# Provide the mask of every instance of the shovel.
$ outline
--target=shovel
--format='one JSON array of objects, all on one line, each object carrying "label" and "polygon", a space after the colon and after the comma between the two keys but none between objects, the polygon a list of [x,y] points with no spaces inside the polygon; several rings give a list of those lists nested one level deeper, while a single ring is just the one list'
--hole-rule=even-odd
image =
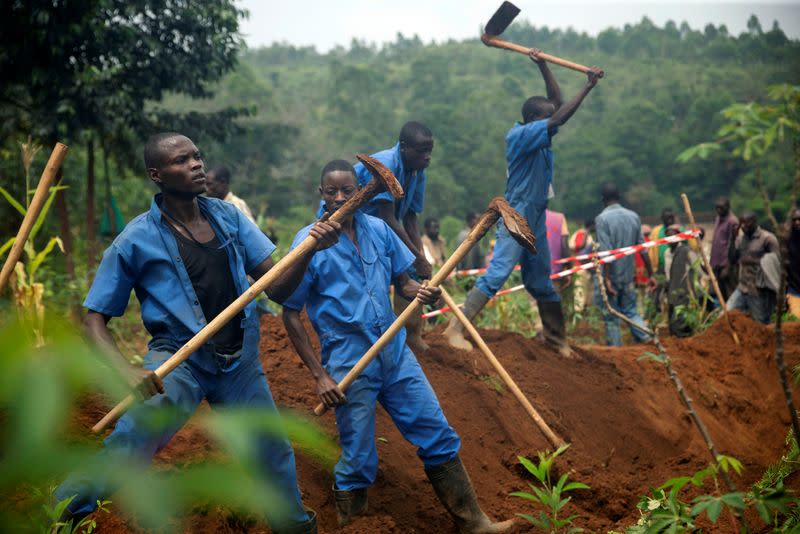
[{"label": "shovel", "polygon": [[[495,197],[489,204],[486,211],[464,241],[458,247],[437,273],[435,273],[427,285],[431,287],[438,287],[449,275],[468,252],[501,217],[509,233],[524,247],[534,253],[536,252],[534,236],[524,219],[501,197]],[[391,341],[403,327],[405,323],[418,313],[422,303],[416,298],[404,310],[374,344],[338,384],[340,390],[345,391],[367,366]],[[327,409],[324,403],[319,403],[314,410],[315,415],[322,415]]]},{"label": "shovel", "polygon": [[[291,267],[313,251],[317,244],[316,238],[309,235],[299,245],[280,260],[248,289],[203,328],[172,356],[155,370],[155,374],[162,378],[168,374],[186,360],[262,292],[270,288],[273,282]],[[372,198],[385,189],[396,199],[403,197],[403,189],[391,171],[378,161],[364,154],[355,155],[373,175],[373,179],[330,216],[329,220],[339,222],[349,217]],[[96,433],[104,429],[129,409],[137,399],[134,394],[130,394],[105,415],[91,430]]]},{"label": "shovel", "polygon": [[[527,55],[530,53],[531,49],[506,40],[500,39],[498,36],[502,34],[516,17],[520,13],[520,9],[510,2],[504,1],[502,5],[498,9],[486,24],[481,40],[487,46],[505,49]],[[548,62],[562,66],[585,74],[590,71],[589,67],[545,53],[540,52],[537,57]],[[599,77],[603,78],[604,72],[600,71]]]}]

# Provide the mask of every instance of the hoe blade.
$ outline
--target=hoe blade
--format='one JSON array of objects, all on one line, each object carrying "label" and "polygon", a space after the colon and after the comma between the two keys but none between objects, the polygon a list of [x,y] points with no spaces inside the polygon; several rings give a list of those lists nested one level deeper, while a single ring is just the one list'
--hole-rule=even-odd
[{"label": "hoe blade", "polygon": [[487,35],[497,36],[503,33],[520,12],[520,9],[510,2],[504,1],[503,3],[489,20],[486,25],[484,31]]}]

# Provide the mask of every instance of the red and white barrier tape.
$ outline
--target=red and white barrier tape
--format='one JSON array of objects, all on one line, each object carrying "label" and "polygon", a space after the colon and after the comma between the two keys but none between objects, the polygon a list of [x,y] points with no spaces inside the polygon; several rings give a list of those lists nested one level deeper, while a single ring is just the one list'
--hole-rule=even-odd
[{"label": "red and white barrier tape", "polygon": [[[650,247],[662,244],[675,243],[699,236],[699,230],[692,230],[663,238],[655,241],[646,242],[642,244],[608,251],[599,259],[597,263],[607,264]],[[596,266],[594,260],[580,265],[557,273],[551,274],[550,279],[553,280],[566,277],[581,271],[590,270]],[[425,319],[446,313],[450,311],[450,307],[445,307],[440,309],[429,312],[422,315]],[[519,285],[508,289],[497,292],[495,297],[504,295],[524,289],[524,285]],[[463,303],[458,306],[463,306]]]},{"label": "red and white barrier tape", "polygon": [[[608,256],[630,251],[637,252],[645,249],[699,236],[699,230],[693,230],[684,232],[671,236],[667,236],[654,241],[647,241],[641,244],[612,250],[598,252],[596,255],[601,258]],[[555,261],[556,265],[575,261],[580,261],[594,258],[596,253],[589,253],[560,259]]]}]

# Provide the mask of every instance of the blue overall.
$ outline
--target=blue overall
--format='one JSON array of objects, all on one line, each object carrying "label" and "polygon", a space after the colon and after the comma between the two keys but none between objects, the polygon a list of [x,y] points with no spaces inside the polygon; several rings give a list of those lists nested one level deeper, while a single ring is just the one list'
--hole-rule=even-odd
[{"label": "blue overall", "polygon": [[[124,313],[133,289],[140,303],[143,323],[152,337],[144,363],[145,368],[153,370],[175,352],[207,323],[180,255],[174,235],[159,211],[160,195],[156,195],[149,211],[132,220],[104,253],[94,281],[84,302],[87,309],[116,318]],[[149,463],[155,453],[164,446],[194,412],[204,397],[212,405],[258,407],[270,412],[276,410],[263,370],[258,359],[259,324],[253,301],[242,312],[243,346],[237,358],[219,356],[210,341],[163,379],[165,393],[156,395],[136,406],[120,419],[107,439],[101,455],[113,455],[124,461]],[[249,287],[246,275],[271,255],[275,248],[268,238],[234,206],[216,199],[198,197],[198,205],[228,254],[230,269],[239,295]],[[287,437],[258,436],[259,473],[284,493],[287,505],[280,518],[267,517],[273,525],[278,520],[298,524],[308,520],[297,486],[294,454]],[[76,494],[69,508],[75,515],[95,510],[97,499],[107,497],[117,489],[114,482],[74,473],[54,492],[59,501]],[[149,418],[158,408],[168,408],[177,413],[174,423],[162,431],[153,431]]]},{"label": "blue overall", "polygon": [[[403,164],[399,141],[394,147],[376,153],[371,156],[386,166],[395,176],[403,189],[404,195],[400,200],[394,199],[389,192],[385,191],[373,197],[368,204],[361,208],[362,212],[378,217],[378,204],[387,202],[395,204],[395,218],[402,223],[405,216],[410,212],[418,214],[423,211],[424,203],[424,196],[427,178],[424,170],[413,172],[406,172]],[[354,167],[359,184],[363,187],[373,179],[372,175],[364,165],[359,162]],[[322,216],[325,206],[321,200],[317,216]]]},{"label": "blue overall", "polygon": [[[343,233],[336,245],[315,254],[300,285],[292,296],[283,303],[286,308],[299,311],[305,306],[312,324],[320,339],[322,364],[333,380],[340,381],[395,320],[387,289],[392,281],[406,271],[415,258],[383,220],[359,212],[354,217],[356,239],[359,248]],[[381,403],[404,437],[417,448],[417,454],[427,468],[439,465],[454,458],[460,449],[460,439],[445,418],[435,394],[416,359],[405,343],[406,334],[404,328],[363,372],[346,391],[347,402],[335,410],[342,454],[334,469],[336,487],[342,491],[368,487],[375,481],[378,465],[375,432],[376,400]],[[293,247],[307,237],[310,226],[297,233]]]},{"label": "blue overall", "polygon": [[507,186],[505,196],[510,205],[526,219],[536,238],[538,254],[533,254],[522,247],[512,238],[501,221],[497,224],[497,234],[493,256],[485,274],[477,281],[476,286],[486,295],[491,298],[500,290],[518,262],[521,266],[523,285],[535,299],[547,302],[561,300],[555,291],[551,279],[550,256],[546,237],[545,214],[553,173],[553,156],[551,148],[551,136],[548,132],[547,119],[524,124],[516,123],[506,135],[506,155],[508,166]]}]

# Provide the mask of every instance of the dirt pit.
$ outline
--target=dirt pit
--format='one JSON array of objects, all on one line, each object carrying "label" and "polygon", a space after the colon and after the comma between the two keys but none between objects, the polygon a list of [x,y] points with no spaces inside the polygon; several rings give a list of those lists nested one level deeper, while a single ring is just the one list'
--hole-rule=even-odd
[{"label": "dirt pit", "polygon": [[[497,330],[481,330],[487,343],[552,429],[573,445],[556,463],[558,471],[591,486],[592,490],[576,492],[567,512],[580,515],[575,524],[592,531],[622,530],[639,519],[635,506],[641,494],[675,476],[690,474],[709,464],[709,456],[662,365],[636,358],[653,349],[648,344],[614,348],[592,345],[576,346],[576,360],[564,360],[537,340]],[[789,421],[780,388],[773,354],[774,331],[737,313],[731,317],[744,345],[736,347],[723,320],[692,339],[664,339],[675,367],[721,452],[742,460],[746,472],[737,482],[741,489],[758,479],[766,467],[781,456]],[[462,439],[462,455],[485,512],[501,519],[532,510],[526,501],[508,496],[509,492],[527,489],[527,480],[516,456],[536,457],[536,451],[552,448],[479,351],[468,353],[451,349],[436,330],[424,336],[431,348],[418,358],[438,396],[447,417]],[[369,513],[344,529],[338,529],[331,490],[332,474],[298,452],[299,481],[305,502],[319,513],[319,532],[455,533],[455,528],[434,495],[412,446],[405,442],[384,411],[379,409],[376,429],[381,464],[377,481],[369,491]],[[266,316],[262,321],[262,358],[277,404],[308,413],[317,402],[314,383],[290,345],[280,319]],[[200,461],[215,453],[214,445],[190,422],[154,460],[162,466]],[[270,532],[263,523],[237,524],[224,509],[205,510],[175,521],[174,532]],[[114,511],[98,518],[100,532],[139,532],[135,522]],[[787,364],[800,362],[800,322],[785,327]],[[318,421],[335,437],[334,419],[330,413]],[[90,409],[81,414],[88,426],[97,419],[97,410]]]}]

